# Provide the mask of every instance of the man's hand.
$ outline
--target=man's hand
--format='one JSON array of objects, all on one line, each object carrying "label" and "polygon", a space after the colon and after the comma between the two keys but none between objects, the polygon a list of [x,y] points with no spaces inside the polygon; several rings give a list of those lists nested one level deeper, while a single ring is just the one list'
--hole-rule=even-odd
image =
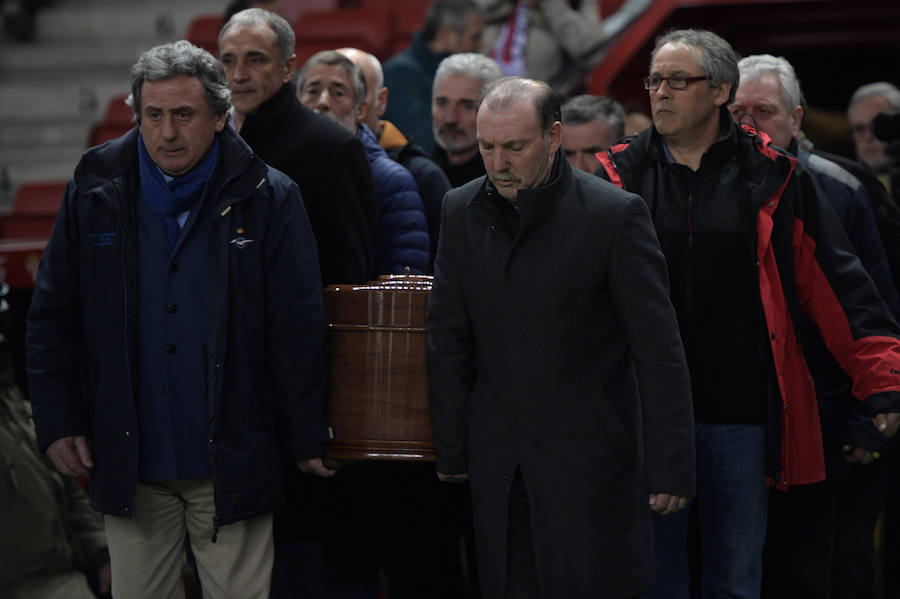
[{"label": "man's hand", "polygon": [[447,474],[439,472],[437,474],[439,481],[443,482],[456,483],[460,483],[464,482],[468,480],[468,473],[451,474]]},{"label": "man's hand", "polygon": [[886,412],[888,413],[877,414],[873,419],[873,424],[877,430],[887,437],[892,437],[900,427],[900,413],[896,412]]},{"label": "man's hand", "polygon": [[861,447],[856,447],[849,445],[844,445],[842,449],[845,455],[845,459],[847,462],[860,464],[869,464],[880,457],[880,453],[877,451],[871,451]]},{"label": "man's hand", "polygon": [[296,463],[298,469],[305,473],[321,477],[331,477],[335,475],[340,468],[340,464],[336,462],[329,462],[327,465],[322,458],[313,458],[304,460],[297,459]]},{"label": "man's hand", "polygon": [[649,493],[649,503],[651,510],[664,515],[676,512],[687,506],[691,498],[688,496],[680,496],[661,493]]},{"label": "man's hand", "polygon": [[76,477],[88,475],[90,470],[93,466],[90,450],[85,436],[72,436],[59,439],[51,444],[47,449],[46,453],[58,470],[65,475]]}]

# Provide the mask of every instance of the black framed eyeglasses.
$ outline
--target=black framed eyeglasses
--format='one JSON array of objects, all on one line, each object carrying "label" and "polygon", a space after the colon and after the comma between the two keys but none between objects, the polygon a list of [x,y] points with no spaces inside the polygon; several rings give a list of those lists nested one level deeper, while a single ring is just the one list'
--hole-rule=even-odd
[{"label": "black framed eyeglasses", "polygon": [[694,76],[690,77],[680,76],[661,77],[654,75],[643,78],[644,89],[657,91],[664,80],[671,90],[685,90],[691,83],[700,81],[707,80],[708,76]]}]

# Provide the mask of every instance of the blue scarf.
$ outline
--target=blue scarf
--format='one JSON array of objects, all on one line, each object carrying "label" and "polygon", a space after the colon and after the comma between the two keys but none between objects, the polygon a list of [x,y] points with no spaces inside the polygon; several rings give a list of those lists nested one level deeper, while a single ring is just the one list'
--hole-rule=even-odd
[{"label": "blue scarf", "polygon": [[218,136],[214,137],[214,143],[201,162],[190,172],[185,175],[166,180],[161,170],[151,159],[139,133],[138,142],[139,166],[141,189],[144,200],[154,213],[162,217],[170,247],[174,248],[180,229],[178,218],[180,214],[192,208],[202,196],[206,184],[217,162],[219,154],[219,145]]}]

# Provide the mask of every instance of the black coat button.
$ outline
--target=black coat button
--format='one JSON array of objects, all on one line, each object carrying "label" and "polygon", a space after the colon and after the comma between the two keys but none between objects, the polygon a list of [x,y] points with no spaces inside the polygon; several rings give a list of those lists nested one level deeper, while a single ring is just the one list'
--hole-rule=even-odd
[{"label": "black coat button", "polygon": [[170,313],[175,313],[177,309],[177,305],[169,303],[165,307],[166,312]]},{"label": "black coat button", "polygon": [[168,353],[172,354],[176,352],[176,348],[175,344],[167,344],[165,347],[165,351]]},{"label": "black coat button", "polygon": [[169,269],[170,273],[175,273],[177,272],[179,268],[178,264],[173,262],[173,263],[170,264],[170,268]]}]

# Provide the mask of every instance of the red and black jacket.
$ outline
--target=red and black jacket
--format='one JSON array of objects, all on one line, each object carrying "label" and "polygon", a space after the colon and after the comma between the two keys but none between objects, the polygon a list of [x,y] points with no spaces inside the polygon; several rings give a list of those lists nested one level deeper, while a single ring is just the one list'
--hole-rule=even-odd
[{"label": "red and black jacket", "polygon": [[[795,172],[796,160],[775,150],[753,129],[739,129],[725,113],[722,120],[723,136],[708,149],[701,163],[716,168],[719,176],[698,192],[710,195],[713,201],[741,197],[749,260],[755,262],[762,313],[760,339],[765,334],[770,371],[769,434],[767,438],[768,469],[772,484],[779,488],[824,480],[825,474],[821,429],[814,385],[801,349],[802,343],[794,323],[802,312],[818,326],[831,354],[853,380],[853,396],[866,403],[872,414],[900,409],[900,330],[881,300],[873,284],[857,258],[835,214],[807,175]],[[662,213],[684,199],[685,191],[675,167],[665,156],[661,136],[651,127],[641,135],[598,155],[602,165],[597,174],[645,199],[657,225]]]}]

